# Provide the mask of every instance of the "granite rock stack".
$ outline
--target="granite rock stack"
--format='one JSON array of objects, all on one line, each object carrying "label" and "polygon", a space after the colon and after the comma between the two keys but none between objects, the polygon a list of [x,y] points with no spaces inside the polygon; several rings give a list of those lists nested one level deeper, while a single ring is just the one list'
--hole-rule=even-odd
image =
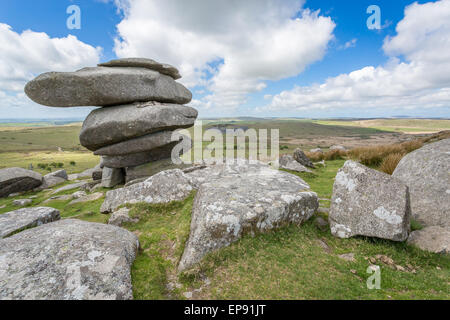
[{"label": "granite rock stack", "polygon": [[[126,58],[109,61],[92,68],[86,68],[73,72],[51,72],[42,74],[27,84],[25,90],[27,96],[38,104],[54,107],[96,106],[101,107],[92,111],[84,121],[80,134],[80,144],[102,157],[103,170],[114,174],[116,183],[124,181],[123,176],[128,169],[155,161],[171,158],[173,146],[181,143],[190,145],[191,141],[186,137],[180,140],[172,140],[172,134],[175,130],[190,127],[194,124],[198,114],[197,110],[185,105],[191,101],[192,93],[181,84],[175,81],[181,77],[176,67],[143,58]],[[110,178],[104,187],[114,187]]]}]

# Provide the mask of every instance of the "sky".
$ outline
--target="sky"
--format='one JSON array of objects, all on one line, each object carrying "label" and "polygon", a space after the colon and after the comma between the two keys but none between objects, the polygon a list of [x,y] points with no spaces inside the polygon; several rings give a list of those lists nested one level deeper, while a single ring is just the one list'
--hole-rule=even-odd
[{"label": "sky", "polygon": [[[322,118],[351,117],[363,118],[408,116],[413,117],[450,117],[450,0],[431,1],[381,0],[226,0],[21,0],[1,0],[0,5],[0,119],[84,118],[93,108],[54,108],[37,105],[25,96],[23,89],[26,83],[41,73],[52,71],[72,71],[116,58],[131,57],[144,57],[171,64],[179,69],[183,77],[179,81],[193,92],[193,100],[189,105],[198,109],[200,118],[241,116]],[[67,23],[73,13],[66,10],[75,4],[80,10],[80,29],[69,29]],[[366,11],[373,4],[380,9],[379,28],[372,28],[373,11]]]}]

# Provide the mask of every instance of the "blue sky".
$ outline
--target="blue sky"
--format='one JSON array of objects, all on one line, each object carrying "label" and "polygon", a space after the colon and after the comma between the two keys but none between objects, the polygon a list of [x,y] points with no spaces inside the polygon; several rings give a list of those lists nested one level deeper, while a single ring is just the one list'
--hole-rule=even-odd
[{"label": "blue sky", "polygon": [[[207,5],[201,1],[192,1],[188,11],[182,1],[106,0],[50,0],[44,1],[20,0],[2,0],[0,4],[0,24],[9,25],[0,30],[0,41],[8,41],[6,53],[0,53],[0,87],[0,118],[57,118],[84,117],[91,108],[50,108],[36,105],[24,96],[21,86],[39,73],[53,70],[66,71],[119,57],[142,56],[173,64],[181,70],[184,77],[178,81],[189,87],[194,95],[193,106],[199,109],[201,117],[222,116],[367,117],[384,117],[402,115],[429,117],[450,117],[449,71],[445,69],[450,63],[449,53],[442,46],[442,57],[425,59],[449,38],[449,1],[419,1],[405,16],[405,8],[414,1],[348,0],[343,1],[289,0],[278,6],[276,0],[252,1],[212,1]],[[369,30],[365,22],[370,15],[365,12],[369,5],[378,5],[381,10],[382,30]],[[81,8],[81,30],[70,30],[66,27],[67,7],[74,4]],[[417,82],[407,76],[408,72],[417,76]],[[46,33],[47,39],[41,39],[37,33]],[[30,38],[23,35],[28,30],[32,31]],[[63,44],[55,39],[64,39]]]}]

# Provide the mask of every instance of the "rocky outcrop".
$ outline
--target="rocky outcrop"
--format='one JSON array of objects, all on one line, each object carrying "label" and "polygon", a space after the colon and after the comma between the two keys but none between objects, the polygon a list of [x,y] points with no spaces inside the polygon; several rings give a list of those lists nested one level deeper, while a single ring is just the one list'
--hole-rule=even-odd
[{"label": "rocky outcrop", "polygon": [[120,206],[127,203],[136,203],[140,202],[153,203],[168,203],[172,201],[177,201],[184,200],[192,192],[193,188],[188,177],[179,169],[175,169],[161,172],[149,178],[143,182],[134,184],[130,186],[113,190],[107,192],[105,200],[101,207],[101,213],[108,213],[113,211]]},{"label": "rocky outcrop", "polygon": [[314,168],[314,165],[310,160],[300,148],[298,148],[294,151],[293,156],[294,160],[295,160],[302,165],[307,167]]},{"label": "rocky outcrop", "polygon": [[130,269],[136,256],[139,244],[136,235],[124,229],[109,225],[67,219],[55,222],[22,232],[6,239],[0,240],[0,299],[27,300],[97,300],[114,299],[118,300],[133,299]]},{"label": "rocky outcrop", "polygon": [[279,164],[280,168],[292,171],[299,172],[311,172],[311,170],[310,170],[303,165],[293,159],[293,157],[289,155],[282,155],[279,160]]},{"label": "rocky outcrop", "polygon": [[393,176],[399,179],[409,186],[411,198],[411,205],[412,217],[423,225],[428,226],[438,225],[441,226],[450,226],[450,139],[446,139],[425,146],[415,151],[408,154],[400,161],[393,174]]},{"label": "rocky outcrop", "polygon": [[41,185],[43,179],[42,175],[36,172],[16,167],[11,168],[0,169],[0,197],[6,197],[13,193],[28,191],[33,189]]},{"label": "rocky outcrop", "polygon": [[242,165],[219,165],[200,170],[193,171],[195,183],[200,186],[195,199],[192,214],[191,229],[189,239],[179,265],[179,271],[186,270],[201,260],[207,253],[229,245],[238,240],[244,235],[265,232],[291,223],[300,224],[310,218],[318,207],[318,199],[316,193],[308,191],[309,187],[302,179],[294,175],[273,169],[263,164],[257,164],[246,167]]},{"label": "rocky outcrop", "polygon": [[[30,208],[25,208],[5,213],[0,215],[0,238],[4,238],[21,231],[27,229],[51,222],[55,221],[60,219],[60,212],[54,208],[42,207],[34,207]],[[1,261],[1,255],[0,258]]]},{"label": "rocky outcrop", "polygon": [[407,239],[410,228],[410,203],[408,187],[403,182],[384,173],[371,169],[352,161],[347,161],[337,173],[334,184],[329,219],[332,235],[342,238],[347,238],[357,235],[387,239],[398,241],[403,241]]},{"label": "rocky outcrop", "polygon": [[75,72],[54,72],[44,73],[25,85],[25,91],[29,98],[40,105],[59,107],[92,106],[106,106],[124,104],[140,101],[157,101],[169,103],[184,104],[189,103],[192,98],[191,92],[171,77],[146,68],[114,67],[96,67],[92,68],[84,68]]},{"label": "rocky outcrop", "polygon": [[410,235],[408,239],[408,244],[416,246],[423,250],[428,251],[435,253],[441,253],[450,254],[450,227],[430,226],[421,230],[413,231]]}]

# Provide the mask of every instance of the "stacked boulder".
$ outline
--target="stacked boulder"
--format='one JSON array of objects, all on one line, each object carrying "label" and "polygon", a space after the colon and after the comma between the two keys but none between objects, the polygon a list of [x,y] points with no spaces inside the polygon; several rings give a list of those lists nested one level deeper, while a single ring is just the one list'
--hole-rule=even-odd
[{"label": "stacked boulder", "polygon": [[[126,170],[151,162],[171,158],[172,149],[181,141],[172,139],[173,132],[178,129],[192,127],[199,113],[194,109],[184,105],[191,101],[192,95],[190,91],[175,80],[182,78],[175,67],[144,58],[126,58],[100,64],[96,67],[82,69],[75,72],[51,72],[40,75],[26,85],[25,92],[32,100],[43,105],[56,107],[97,106],[102,107],[92,111],[84,121],[80,135],[80,144],[102,157],[102,186],[111,187],[124,182]],[[184,151],[191,142],[183,136]]]}]

